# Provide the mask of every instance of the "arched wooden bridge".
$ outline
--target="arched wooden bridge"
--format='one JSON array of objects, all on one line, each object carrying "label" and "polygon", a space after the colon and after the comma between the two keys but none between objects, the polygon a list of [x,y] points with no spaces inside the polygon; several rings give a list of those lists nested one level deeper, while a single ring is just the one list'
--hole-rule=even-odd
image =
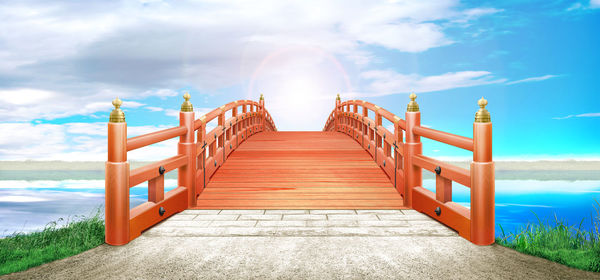
[{"label": "arched wooden bridge", "polygon": [[[123,245],[139,236],[143,231],[174,214],[187,209],[414,209],[424,213],[454,229],[463,237],[478,245],[488,245],[494,243],[494,164],[492,160],[492,127],[489,113],[485,108],[487,101],[481,98],[473,127],[473,139],[420,126],[420,114],[415,94],[411,94],[404,120],[374,104],[358,100],[341,101],[338,94],[334,108],[321,132],[279,132],[265,106],[262,94],[259,102],[240,100],[226,104],[196,119],[188,93],[180,109],[180,126],[127,139],[127,127],[119,98],[115,100],[108,127],[108,160],[106,164],[106,202],[105,206],[106,242],[112,245]],[[425,137],[473,152],[473,159],[469,171],[422,155],[420,137]],[[127,152],[169,139],[179,137],[178,151],[174,156],[133,170],[128,165]],[[148,181],[148,202],[129,209],[129,188]],[[452,181],[471,189],[471,205],[470,210],[452,201]],[[164,193],[164,173],[178,169],[178,187],[168,192]],[[422,169],[436,173],[436,193],[422,187]],[[390,131],[382,125],[383,117],[394,124],[394,131]],[[214,119],[218,123],[209,131],[205,131]],[[369,118],[370,110],[375,118]]]}]

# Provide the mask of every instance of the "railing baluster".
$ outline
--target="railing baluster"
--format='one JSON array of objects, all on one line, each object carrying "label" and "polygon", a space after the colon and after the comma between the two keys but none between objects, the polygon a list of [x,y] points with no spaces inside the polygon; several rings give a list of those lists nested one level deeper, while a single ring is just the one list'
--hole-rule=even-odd
[{"label": "railing baluster", "polygon": [[127,152],[126,148],[127,138],[127,126],[124,113],[120,108],[122,101],[117,98],[113,102],[115,109],[111,112],[108,127],[108,159],[105,166],[105,240],[107,244],[114,245],[122,245],[129,242],[129,222],[130,218],[129,199],[129,163],[127,160]]},{"label": "railing baluster", "polygon": [[196,186],[195,182],[196,174],[196,149],[194,127],[195,116],[191,102],[189,101],[190,97],[189,93],[185,93],[184,98],[185,100],[181,106],[180,117],[180,126],[183,126],[187,128],[186,134],[180,136],[178,147],[178,154],[184,154],[188,156],[188,161],[187,165],[183,166],[178,169],[178,187],[184,186],[187,190],[188,196],[188,207],[196,206],[196,192],[195,188]]},{"label": "railing baluster", "polygon": [[492,125],[489,112],[485,108],[487,101],[482,97],[478,102],[480,109],[476,114],[475,121],[473,125],[473,140],[474,144],[473,155],[473,161],[471,164],[471,239],[473,243],[480,245],[488,245],[494,243],[495,219],[495,172],[494,163],[492,160]]},{"label": "railing baluster", "polygon": [[404,198],[405,206],[412,207],[412,191],[414,187],[422,186],[422,169],[412,163],[412,155],[422,154],[422,145],[420,141],[420,136],[415,135],[413,132],[413,127],[420,126],[420,114],[418,105],[416,101],[415,102],[416,96],[413,92],[410,96],[411,101],[409,103],[405,114],[406,126],[406,140],[404,146],[404,172],[405,176],[404,193]]}]

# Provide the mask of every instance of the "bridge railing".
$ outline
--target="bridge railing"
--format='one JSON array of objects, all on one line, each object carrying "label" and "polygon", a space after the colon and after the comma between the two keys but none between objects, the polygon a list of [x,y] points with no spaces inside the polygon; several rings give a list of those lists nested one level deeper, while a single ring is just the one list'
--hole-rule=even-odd
[{"label": "bridge railing", "polygon": [[[106,164],[105,195],[105,238],[107,243],[113,245],[123,245],[141,235],[142,231],[176,213],[196,205],[197,198],[213,174],[224,162],[229,154],[251,135],[264,131],[277,131],[269,112],[265,109],[262,94],[259,102],[248,100],[241,100],[229,103],[208,113],[196,120],[189,94],[185,94],[181,109],[179,126],[127,139],[127,126],[124,113],[120,108],[122,103],[118,98],[113,101],[115,108],[111,113],[108,125],[108,160]],[[170,139],[179,137],[178,150],[177,155],[131,170],[127,157],[127,152]],[[148,201],[132,209],[129,206],[129,189],[144,182],[148,182]],[[178,187],[164,194],[164,174],[178,168]],[[218,126],[207,133],[205,124],[218,117]],[[226,113],[232,111],[230,118],[225,119]],[[194,133],[197,133],[197,142]]]},{"label": "bridge railing", "polygon": [[[492,127],[489,113],[485,108],[487,101],[482,98],[479,102],[480,109],[476,114],[473,130],[473,139],[420,126],[420,114],[415,94],[411,94],[404,120],[384,109],[365,101],[357,100],[341,101],[338,94],[335,108],[329,116],[323,131],[336,131],[346,133],[360,144],[369,152],[376,162],[386,173],[398,191],[403,197],[404,205],[424,213],[456,230],[463,237],[478,245],[486,245],[494,243],[494,202],[495,198],[494,173],[494,164],[492,160]],[[468,170],[422,155],[421,136],[473,152],[473,160]],[[470,209],[456,203],[452,202],[452,185],[453,181],[471,189]],[[434,172],[436,177],[436,189],[435,193],[423,188],[422,179],[422,169]],[[382,125],[382,117],[394,124],[394,133]],[[374,113],[375,119],[368,118],[370,110]],[[358,111],[361,106],[362,112]]]}]

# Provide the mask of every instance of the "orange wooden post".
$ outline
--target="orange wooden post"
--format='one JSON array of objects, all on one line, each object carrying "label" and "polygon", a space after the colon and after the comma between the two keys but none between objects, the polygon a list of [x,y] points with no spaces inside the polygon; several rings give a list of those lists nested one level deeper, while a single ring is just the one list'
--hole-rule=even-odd
[{"label": "orange wooden post", "polygon": [[[375,134],[376,148],[382,148],[382,137],[377,133],[378,129],[378,127],[382,125],[382,117],[379,113],[379,109],[381,109],[377,106],[374,107],[378,110],[375,113],[375,126],[374,131],[375,129]],[[376,149],[376,153],[377,153],[377,149]]]},{"label": "orange wooden post", "polygon": [[246,127],[247,129],[247,121],[248,119],[246,114],[247,112],[247,108],[246,104],[243,104],[242,107],[242,114],[243,112],[241,126],[242,136],[242,140],[246,140],[244,139],[247,138]]},{"label": "orange wooden post", "polygon": [[105,240],[107,244],[114,245],[122,245],[129,242],[129,224],[130,220],[129,197],[129,181],[130,173],[129,163],[127,160],[127,126],[124,113],[120,108],[122,101],[116,98],[112,103],[116,108],[111,112],[108,125],[108,159],[105,165]]},{"label": "orange wooden post", "polygon": [[471,207],[470,211],[471,215],[471,242],[478,245],[488,245],[494,243],[495,231],[495,172],[494,163],[492,160],[492,126],[490,114],[485,108],[487,101],[482,97],[478,102],[480,108],[475,117],[475,121],[473,127],[473,140],[474,144],[473,155],[473,161],[471,165]]},{"label": "orange wooden post", "polygon": [[358,134],[357,132],[359,123],[357,118],[358,106],[355,102],[353,105],[353,115],[351,119],[352,119],[352,125],[353,131],[352,135],[354,140],[358,141]]},{"label": "orange wooden post", "polygon": [[448,179],[436,174],[436,200],[437,200],[444,203],[447,202],[452,201],[452,180]]},{"label": "orange wooden post", "polygon": [[341,102],[341,99],[339,94],[337,94],[336,100],[334,120],[335,122],[335,130],[333,131],[340,131],[340,116],[341,110],[340,112],[341,106],[340,107]]},{"label": "orange wooden post", "polygon": [[[403,167],[403,159],[398,149],[403,149],[403,132],[399,124],[400,118],[394,115],[395,120],[394,127],[394,146],[393,150],[395,165],[395,171],[394,186],[400,193],[404,198],[404,180],[398,180],[398,177],[402,178],[404,176]],[[399,173],[402,176],[398,176]]]},{"label": "orange wooden post", "polygon": [[260,96],[259,102],[260,106],[260,121],[261,131],[265,131],[266,130],[265,125],[266,127],[266,122],[265,120],[266,116],[265,116],[264,97],[262,93]]},{"label": "orange wooden post", "polygon": [[194,133],[194,126],[195,116],[191,102],[189,102],[190,96],[187,92],[184,96],[185,100],[181,106],[180,119],[180,126],[185,126],[187,130],[186,134],[182,135],[178,144],[178,153],[188,155],[187,164],[178,169],[178,186],[182,186],[186,187],[188,195],[188,203],[187,207],[191,207],[196,205],[196,186],[195,182],[196,174],[196,147]]},{"label": "orange wooden post", "polygon": [[[366,149],[370,140],[369,135],[369,130],[367,125],[363,122],[361,123],[362,125],[362,147]],[[364,119],[368,117],[368,109],[365,105],[364,107],[364,100],[363,103],[363,107],[362,105],[363,110],[362,115],[362,121],[364,121]],[[367,144],[365,144],[365,136],[367,139]]]},{"label": "orange wooden post", "polygon": [[420,116],[419,107],[416,101],[415,102],[416,96],[413,92],[410,96],[411,101],[409,103],[407,107],[407,112],[405,113],[406,129],[406,140],[404,146],[404,173],[405,177],[404,190],[404,206],[412,207],[412,192],[413,188],[422,185],[422,169],[412,163],[412,159],[413,155],[422,154],[422,145],[420,141],[420,136],[417,135],[411,130],[415,127],[420,126]]},{"label": "orange wooden post", "polygon": [[163,200],[164,200],[164,174],[161,175],[148,181],[148,201],[157,203]]},{"label": "orange wooden post", "polygon": [[[200,118],[201,122],[201,126],[197,129],[197,143],[196,147],[202,149],[202,152],[198,155],[198,159],[196,162],[196,196],[197,198],[206,186],[206,156],[208,148],[206,140],[206,129],[205,116]],[[202,178],[199,177],[201,171]]]}]

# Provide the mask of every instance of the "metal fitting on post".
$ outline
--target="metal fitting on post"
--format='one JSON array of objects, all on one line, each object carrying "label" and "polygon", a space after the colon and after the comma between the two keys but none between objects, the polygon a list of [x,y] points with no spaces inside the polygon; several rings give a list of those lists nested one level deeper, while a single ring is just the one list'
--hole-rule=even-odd
[{"label": "metal fitting on post", "polygon": [[193,112],[193,106],[191,102],[188,100],[191,98],[190,94],[186,92],[183,96],[183,98],[186,100],[182,103],[181,108],[181,112]]},{"label": "metal fitting on post", "polygon": [[480,123],[486,123],[491,122],[491,116],[489,112],[485,107],[488,103],[487,100],[482,97],[478,102],[480,109],[476,112],[475,117],[475,122]]},{"label": "metal fitting on post", "polygon": [[125,116],[124,112],[120,109],[121,104],[122,106],[122,102],[118,97],[112,101],[112,103],[115,108],[110,114],[109,118],[109,122],[114,123],[118,123],[125,122]]},{"label": "metal fitting on post", "polygon": [[418,104],[415,100],[417,96],[413,93],[411,93],[409,97],[412,100],[408,103],[407,108],[407,112],[419,112],[419,108]]}]

